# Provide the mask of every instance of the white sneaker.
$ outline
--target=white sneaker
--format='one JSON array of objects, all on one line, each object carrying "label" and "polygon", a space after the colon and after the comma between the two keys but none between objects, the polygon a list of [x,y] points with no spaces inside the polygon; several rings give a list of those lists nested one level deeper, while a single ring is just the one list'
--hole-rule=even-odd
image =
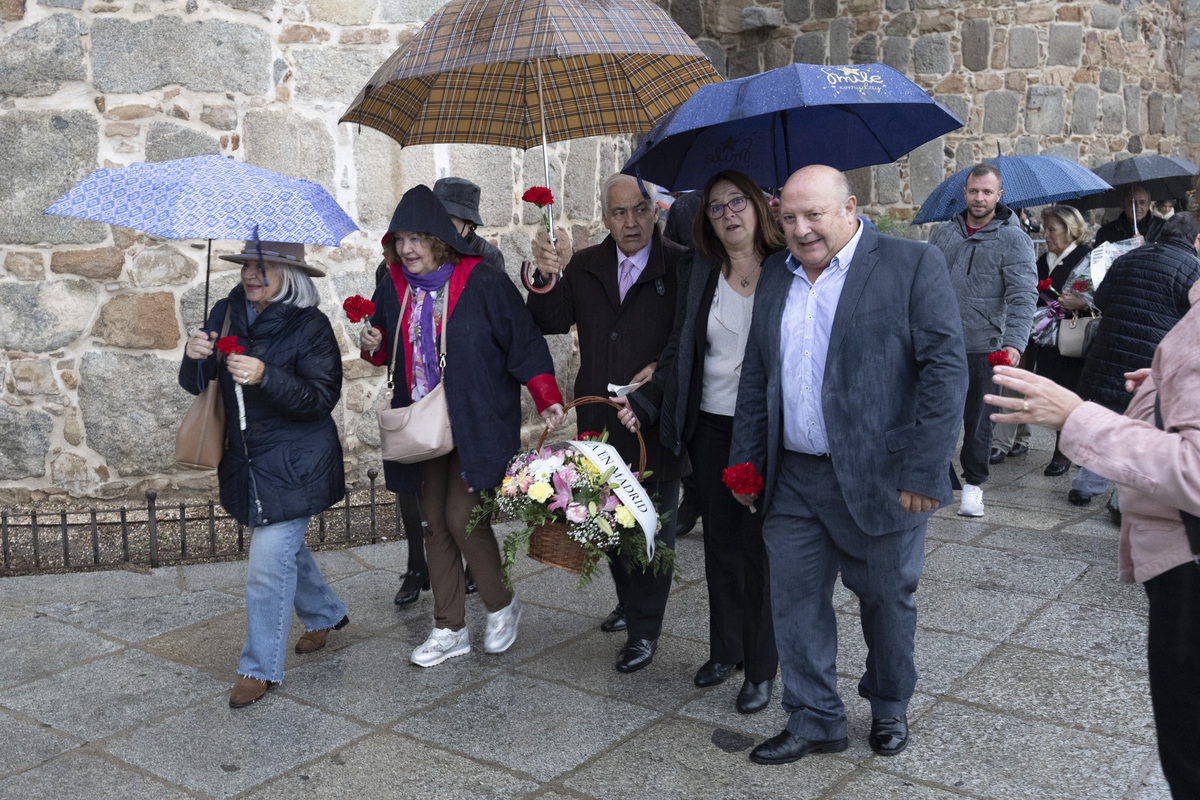
[{"label": "white sneaker", "polygon": [[984,514],[983,492],[980,486],[968,484],[963,484],[960,504],[957,514],[961,516],[976,517],[982,517]]},{"label": "white sneaker", "polygon": [[491,654],[499,654],[507,650],[514,642],[517,636],[519,622],[522,615],[523,609],[518,599],[514,596],[510,604],[505,608],[487,615],[487,626],[484,643],[484,652]]},{"label": "white sneaker", "polygon": [[423,667],[431,667],[453,657],[463,655],[471,651],[467,628],[457,631],[447,629],[435,628],[428,639],[412,652],[410,659],[413,664]]}]

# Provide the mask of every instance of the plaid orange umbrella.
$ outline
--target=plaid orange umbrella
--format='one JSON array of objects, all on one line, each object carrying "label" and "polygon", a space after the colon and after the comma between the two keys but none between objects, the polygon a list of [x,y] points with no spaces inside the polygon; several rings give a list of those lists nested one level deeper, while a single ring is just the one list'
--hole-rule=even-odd
[{"label": "plaid orange umbrella", "polygon": [[[702,51],[660,8],[648,0],[452,0],[438,10],[408,43],[391,55],[354,100],[339,122],[359,123],[386,133],[403,146],[439,143],[491,144],[523,149],[578,137],[637,133],[649,130],[658,118],[687,99],[701,85],[721,80]],[[549,182],[548,158],[543,160]]]}]

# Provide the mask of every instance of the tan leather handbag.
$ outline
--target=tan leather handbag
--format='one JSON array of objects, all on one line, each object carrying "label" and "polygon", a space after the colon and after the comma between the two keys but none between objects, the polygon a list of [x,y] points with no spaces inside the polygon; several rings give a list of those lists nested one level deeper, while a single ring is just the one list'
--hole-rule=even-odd
[{"label": "tan leather handbag", "polygon": [[395,365],[400,341],[400,330],[411,290],[406,291],[398,319],[388,371],[385,398],[386,406],[377,411],[383,460],[411,464],[439,457],[453,450],[454,444],[444,386],[444,373],[446,357],[446,338],[445,332],[448,286],[443,291],[438,370],[439,382],[426,396],[404,408],[391,408],[394,386]]},{"label": "tan leather handbag", "polygon": [[[217,469],[222,458],[225,444],[225,411],[220,387],[219,372],[224,356],[218,352],[218,373],[213,379],[208,381],[203,391],[195,398],[185,415],[177,433],[175,456],[176,463],[187,468],[205,470]],[[231,325],[228,306],[220,337],[226,336]]]}]

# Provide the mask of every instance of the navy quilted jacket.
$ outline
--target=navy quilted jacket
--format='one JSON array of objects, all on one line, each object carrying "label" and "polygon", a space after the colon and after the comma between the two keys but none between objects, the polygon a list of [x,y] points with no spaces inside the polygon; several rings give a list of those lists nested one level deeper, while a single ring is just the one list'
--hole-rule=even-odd
[{"label": "navy quilted jacket", "polygon": [[1132,396],[1125,391],[1123,373],[1150,366],[1156,346],[1191,307],[1187,293],[1200,274],[1200,262],[1189,242],[1180,238],[1169,238],[1160,242],[1143,246],[1116,259],[1095,294],[1095,303],[1103,315],[1097,335],[1087,353],[1078,389],[1081,396],[1120,413],[1124,411]]},{"label": "navy quilted jacket", "polygon": [[226,449],[218,470],[221,507],[244,525],[261,526],[317,514],[339,501],[346,491],[339,434],[331,414],[340,397],[342,382],[342,357],[328,318],[317,308],[298,308],[290,304],[272,303],[249,324],[244,291],[240,284],[212,308],[206,328],[220,332],[228,306],[231,322],[229,331],[248,355],[265,362],[261,383],[242,387],[246,414],[246,430],[241,432],[234,382],[215,354],[201,363],[184,356],[179,375],[179,385],[194,395],[201,391],[205,380],[219,379],[226,415]]}]

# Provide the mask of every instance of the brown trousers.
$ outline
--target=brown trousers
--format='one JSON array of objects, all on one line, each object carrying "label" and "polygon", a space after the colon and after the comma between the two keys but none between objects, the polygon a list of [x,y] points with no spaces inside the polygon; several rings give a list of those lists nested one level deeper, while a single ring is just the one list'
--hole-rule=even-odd
[{"label": "brown trousers", "polygon": [[464,557],[476,582],[478,593],[489,613],[499,611],[511,603],[514,595],[503,585],[500,552],[489,520],[482,522],[468,535],[465,528],[478,501],[478,494],[467,490],[457,448],[447,455],[421,463],[424,496],[423,509],[426,517],[425,552],[434,599],[435,627],[458,631],[465,627],[465,580],[462,562]]}]

